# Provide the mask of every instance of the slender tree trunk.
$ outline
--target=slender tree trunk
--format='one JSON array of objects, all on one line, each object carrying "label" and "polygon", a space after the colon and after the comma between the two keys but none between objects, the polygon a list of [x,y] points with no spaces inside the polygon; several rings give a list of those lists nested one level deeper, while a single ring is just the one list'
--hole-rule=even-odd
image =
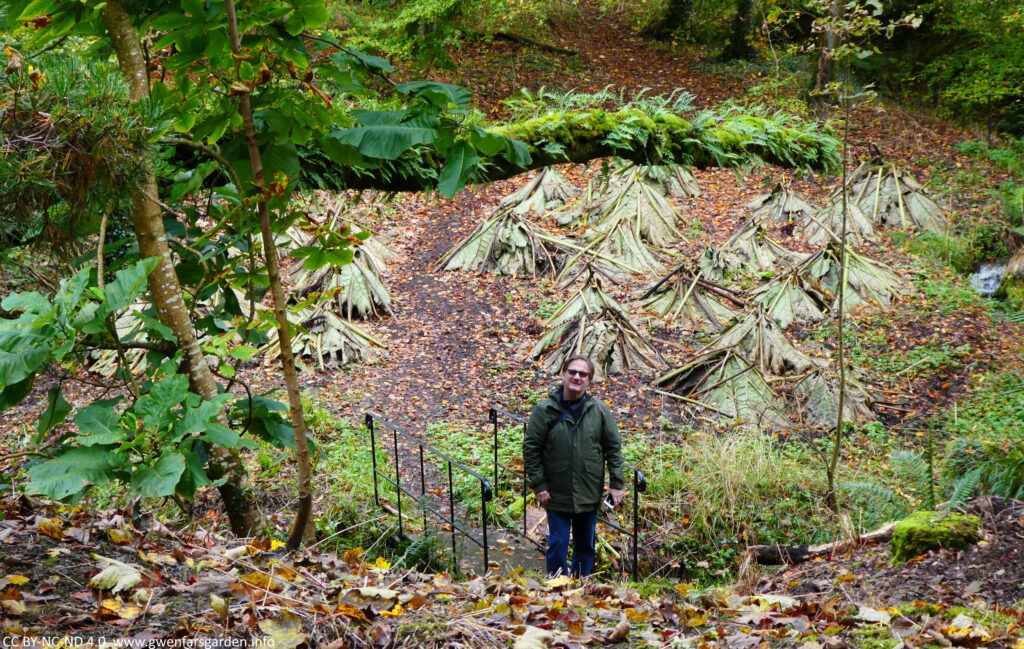
[{"label": "slender tree trunk", "polygon": [[[832,79],[834,72],[834,59],[832,55],[839,43],[834,29],[830,28],[825,31],[819,57],[818,66],[814,89],[815,93],[820,94]],[[843,14],[842,0],[833,0],[829,9],[832,23],[836,22],[842,18]]]},{"label": "slender tree trunk", "polygon": [[730,39],[722,53],[722,58],[726,60],[741,59],[749,59],[753,57],[755,52],[749,41],[753,23],[754,0],[736,0],[736,12],[732,24],[732,31]]},{"label": "slender tree trunk", "polygon": [[826,500],[828,505],[833,511],[838,512],[838,498],[835,486],[835,481],[843,436],[844,413],[846,390],[844,327],[845,296],[847,280],[847,221],[849,210],[847,180],[849,149],[849,123],[851,116],[849,92],[849,61],[845,60],[845,88],[843,92],[844,128],[841,181],[842,213],[840,240],[840,282],[838,290],[838,314],[837,319],[838,341],[837,347],[839,390],[837,401],[837,420],[833,435],[832,451],[827,468],[827,489]]},{"label": "slender tree trunk", "polygon": [[[306,428],[297,378],[289,325],[286,313],[286,303],[279,270],[278,255],[271,227],[269,209],[265,196],[266,185],[249,93],[240,94],[240,106],[255,186],[260,198],[258,202],[258,217],[266,260],[277,326],[281,362],[287,391],[296,447],[297,477],[299,497],[298,510],[287,544],[287,550],[299,549],[304,536],[310,539],[313,535],[311,511],[312,501],[311,472],[307,441]],[[225,0],[232,52],[237,56],[242,56],[234,0]]]},{"label": "slender tree trunk", "polygon": [[[159,257],[160,263],[148,279],[148,286],[160,321],[172,330],[183,353],[184,368],[189,378],[191,391],[206,399],[214,398],[218,391],[216,380],[205,361],[174,269],[164,229],[155,176],[151,169],[146,168],[141,182],[132,192],[132,222],[142,257]],[[233,532],[240,536],[250,536],[259,530],[261,521],[247,473],[238,454],[217,446],[209,448],[209,474],[213,479],[228,478],[219,489]],[[122,71],[128,81],[130,102],[137,102],[149,96],[149,78],[141,43],[121,0],[108,0],[101,13],[104,24],[111,37]]]}]

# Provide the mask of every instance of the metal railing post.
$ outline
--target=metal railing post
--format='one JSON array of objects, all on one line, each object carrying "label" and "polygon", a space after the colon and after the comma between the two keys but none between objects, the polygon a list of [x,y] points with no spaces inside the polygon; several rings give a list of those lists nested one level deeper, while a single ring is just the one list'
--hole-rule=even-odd
[{"label": "metal railing post", "polygon": [[633,530],[632,537],[632,562],[631,577],[633,581],[637,581],[638,569],[638,492],[637,488],[638,472],[634,470],[633,475],[633,515],[632,526]]},{"label": "metal railing post", "polygon": [[493,425],[493,438],[494,488],[495,493],[499,490],[498,457],[498,422],[497,411],[495,408],[491,407],[489,411],[489,416],[490,420]]},{"label": "metal railing post", "polygon": [[378,475],[376,459],[376,452],[374,426],[374,420],[372,414],[367,413],[364,418],[364,422],[369,431],[371,439],[371,452],[373,473],[374,491],[375,504],[379,507]]},{"label": "metal railing post", "polygon": [[421,479],[421,505],[423,512],[423,528],[425,533],[427,525],[426,491],[425,486],[424,450],[422,446],[419,446],[419,455]]},{"label": "metal railing post", "polygon": [[401,498],[402,494],[400,480],[400,459],[398,445],[398,439],[397,430],[393,430],[395,466],[396,500],[397,500],[397,511],[400,535],[404,537],[404,533]]},{"label": "metal railing post", "polygon": [[487,504],[493,494],[486,482],[481,482],[481,502],[482,534],[482,544],[484,568],[483,575],[487,574],[489,568],[487,530]]},{"label": "metal railing post", "polygon": [[456,543],[455,513],[454,506],[454,492],[452,468],[452,463],[448,461],[449,498],[451,529],[452,553],[453,573],[458,575],[458,567]]}]

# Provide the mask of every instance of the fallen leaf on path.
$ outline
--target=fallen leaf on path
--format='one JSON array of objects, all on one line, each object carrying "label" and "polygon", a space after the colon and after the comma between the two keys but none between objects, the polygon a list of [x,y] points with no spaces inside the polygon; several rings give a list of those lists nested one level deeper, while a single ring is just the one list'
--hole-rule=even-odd
[{"label": "fallen leaf on path", "polygon": [[628,640],[630,629],[630,621],[626,614],[623,614],[619,622],[613,631],[609,635],[606,640],[606,643],[616,643]]},{"label": "fallen leaf on path", "polygon": [[99,561],[104,567],[102,571],[90,579],[89,586],[100,590],[109,590],[114,593],[129,589],[141,583],[142,576],[139,570],[135,567],[116,560],[94,554],[93,557]]},{"label": "fallen leaf on path", "polygon": [[513,649],[546,649],[549,642],[555,637],[552,632],[533,626],[526,626],[513,644]]},{"label": "fallen leaf on path", "polygon": [[284,612],[280,618],[260,621],[258,625],[265,635],[263,644],[274,647],[274,649],[294,649],[305,642],[307,638],[303,632],[299,618],[288,612]]}]

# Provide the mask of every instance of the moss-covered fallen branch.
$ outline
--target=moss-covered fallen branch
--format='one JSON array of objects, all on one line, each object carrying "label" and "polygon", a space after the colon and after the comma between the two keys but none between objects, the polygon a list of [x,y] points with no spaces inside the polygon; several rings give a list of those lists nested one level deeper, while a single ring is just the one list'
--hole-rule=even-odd
[{"label": "moss-covered fallen branch", "polygon": [[[482,183],[508,178],[530,170],[563,163],[584,163],[590,160],[615,156],[641,164],[661,164],[672,162],[701,168],[716,167],[733,168],[761,164],[834,172],[839,162],[838,142],[826,129],[784,113],[769,113],[755,108],[745,113],[732,106],[700,112],[687,118],[666,110],[650,110],[631,106],[617,110],[594,108],[579,110],[559,110],[487,129],[488,133],[524,142],[531,158],[524,166],[515,164],[502,152],[489,157],[481,153],[479,169],[470,181]],[[432,187],[448,159],[433,147],[423,146],[410,150],[399,159],[383,162],[375,169],[342,167],[331,162],[329,157],[312,147],[303,152],[304,176],[316,178],[321,188],[326,180],[333,189],[374,189],[388,191],[418,191]]]}]

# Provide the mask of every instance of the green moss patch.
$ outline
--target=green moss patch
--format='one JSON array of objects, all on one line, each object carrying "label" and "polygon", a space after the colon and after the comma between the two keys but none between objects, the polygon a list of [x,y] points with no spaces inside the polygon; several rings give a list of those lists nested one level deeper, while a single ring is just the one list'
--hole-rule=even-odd
[{"label": "green moss patch", "polygon": [[978,529],[980,525],[980,519],[974,515],[954,514],[946,515],[932,511],[918,511],[896,524],[891,544],[893,562],[902,562],[930,551],[942,548],[957,549],[975,542],[979,539]]}]

